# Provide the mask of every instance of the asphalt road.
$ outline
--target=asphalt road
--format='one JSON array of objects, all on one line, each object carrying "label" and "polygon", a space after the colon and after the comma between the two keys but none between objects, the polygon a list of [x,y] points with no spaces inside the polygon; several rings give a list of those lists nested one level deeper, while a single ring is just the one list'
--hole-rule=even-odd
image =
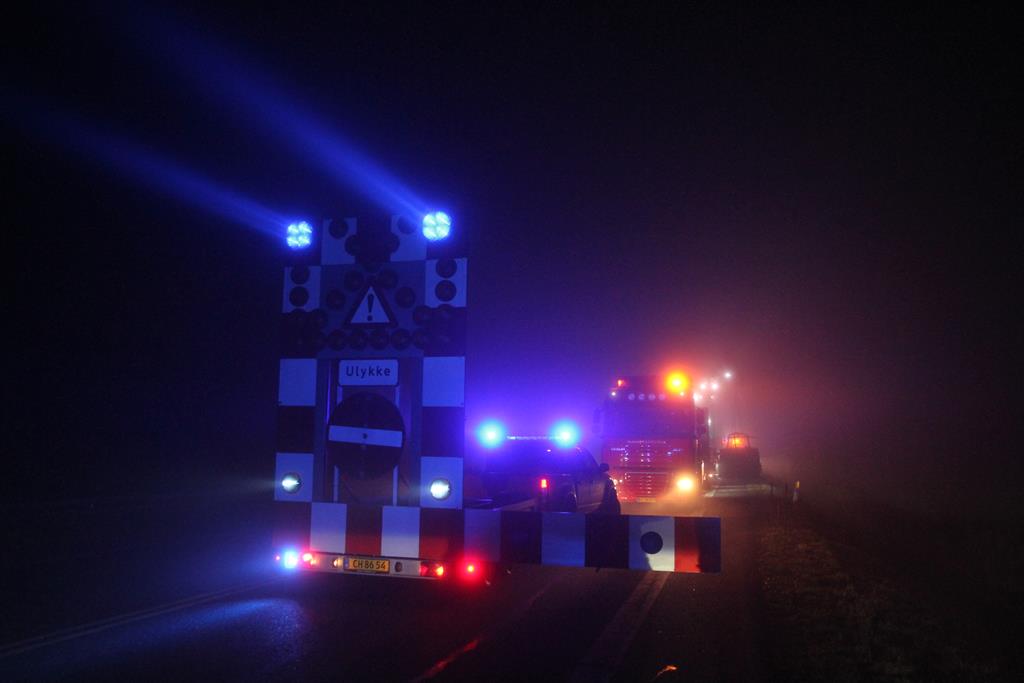
[{"label": "asphalt road", "polygon": [[[126,548],[141,564],[132,566],[132,584],[92,577],[63,591],[41,591],[28,601],[72,617],[32,621],[29,610],[20,612],[33,629],[7,623],[8,644],[0,648],[0,680],[397,680],[622,680],[770,680],[762,646],[753,551],[757,530],[774,505],[768,498],[723,497],[703,498],[689,513],[723,517],[723,573],[717,576],[518,566],[489,586],[354,576],[281,576],[256,560],[254,544],[234,545],[214,533],[204,536],[204,553],[195,552],[198,567],[235,566],[238,572],[212,572],[204,584],[201,572],[179,572],[182,557],[151,546],[148,551]],[[119,584],[126,600],[101,599],[118,595]],[[166,559],[158,572],[153,555]],[[643,508],[652,515],[669,510]]]}]

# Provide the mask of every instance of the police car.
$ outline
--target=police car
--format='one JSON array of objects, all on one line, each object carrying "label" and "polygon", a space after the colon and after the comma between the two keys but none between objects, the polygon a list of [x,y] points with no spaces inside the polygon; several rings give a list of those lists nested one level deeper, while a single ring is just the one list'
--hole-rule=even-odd
[{"label": "police car", "polygon": [[495,507],[565,512],[594,512],[620,515],[621,509],[614,484],[608,474],[608,465],[599,465],[589,451],[577,446],[564,446],[555,439],[509,437],[501,446],[490,451],[482,464],[481,479],[487,494]]}]

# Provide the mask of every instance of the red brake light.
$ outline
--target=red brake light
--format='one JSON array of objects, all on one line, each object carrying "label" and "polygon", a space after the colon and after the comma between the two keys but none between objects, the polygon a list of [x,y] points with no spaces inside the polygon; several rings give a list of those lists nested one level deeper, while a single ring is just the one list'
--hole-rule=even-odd
[{"label": "red brake light", "polygon": [[437,565],[434,570],[435,576],[439,577],[439,578],[444,576],[445,570],[444,566],[442,565]]},{"label": "red brake light", "polygon": [[546,478],[541,478],[540,483],[540,488],[545,491],[548,487],[548,479]]}]

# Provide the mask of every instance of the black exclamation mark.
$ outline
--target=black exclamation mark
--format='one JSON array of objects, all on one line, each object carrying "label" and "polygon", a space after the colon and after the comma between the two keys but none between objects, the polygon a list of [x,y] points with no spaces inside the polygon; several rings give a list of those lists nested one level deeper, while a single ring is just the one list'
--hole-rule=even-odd
[{"label": "black exclamation mark", "polygon": [[367,317],[367,321],[372,321],[373,319],[372,311],[374,302],[374,295],[371,293],[367,295],[368,310]]}]

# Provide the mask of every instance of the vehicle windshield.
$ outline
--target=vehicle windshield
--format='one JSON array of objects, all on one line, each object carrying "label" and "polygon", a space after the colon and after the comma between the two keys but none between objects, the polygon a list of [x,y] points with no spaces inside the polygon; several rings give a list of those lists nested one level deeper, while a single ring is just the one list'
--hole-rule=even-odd
[{"label": "vehicle windshield", "polygon": [[672,408],[664,404],[616,404],[605,408],[603,415],[603,434],[607,437],[692,437],[694,433],[694,412],[692,407],[681,406]]},{"label": "vehicle windshield", "polygon": [[579,454],[576,448],[558,448],[547,442],[517,442],[511,441],[488,453],[484,470],[491,473],[529,475],[544,474],[573,470],[579,462]]}]

